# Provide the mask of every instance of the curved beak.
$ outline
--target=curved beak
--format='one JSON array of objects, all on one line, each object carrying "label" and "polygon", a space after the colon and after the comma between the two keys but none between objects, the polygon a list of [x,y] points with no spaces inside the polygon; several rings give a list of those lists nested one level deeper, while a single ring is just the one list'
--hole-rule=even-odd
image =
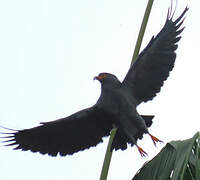
[{"label": "curved beak", "polygon": [[95,80],[99,80],[99,78],[100,77],[96,76],[92,79]]},{"label": "curved beak", "polygon": [[107,75],[103,74],[100,73],[99,75],[94,77],[93,80],[95,80],[102,81],[106,76]]}]

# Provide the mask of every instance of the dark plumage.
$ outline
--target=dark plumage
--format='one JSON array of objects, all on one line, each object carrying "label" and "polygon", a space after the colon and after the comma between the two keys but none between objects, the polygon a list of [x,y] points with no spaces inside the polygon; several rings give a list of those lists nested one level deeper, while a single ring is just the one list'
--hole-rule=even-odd
[{"label": "dark plumage", "polygon": [[114,75],[107,73],[100,73],[96,78],[101,84],[101,94],[96,104],[88,109],[85,109],[65,118],[63,118],[50,122],[43,122],[40,126],[29,129],[11,131],[5,138],[7,138],[8,146],[12,145],[16,145],[15,149],[30,150],[33,152],[38,152],[55,156],[59,153],[61,156],[70,155],[76,152],[95,146],[101,142],[102,142],[102,138],[109,135],[113,125],[117,126],[118,130],[111,148],[116,150],[121,149],[123,150],[127,148],[127,144],[136,145],[142,156],[147,154],[137,144],[137,139],[141,139],[144,133],[148,133],[151,137],[154,143],[161,141],[148,132],[148,127],[151,127],[153,116],[146,116],[140,115],[135,108],[142,102],[146,102],[153,99],[160,90],[164,81],[169,77],[169,72],[173,69],[176,56],[175,51],[177,48],[177,42],[181,39],[180,35],[184,28],[180,28],[184,20],[183,18],[188,9],[187,6],[180,17],[174,21],[172,20],[173,16],[170,10],[168,12],[166,23],[157,36],[152,38],[146,48],[141,52],[136,61],[131,67],[122,83]]}]

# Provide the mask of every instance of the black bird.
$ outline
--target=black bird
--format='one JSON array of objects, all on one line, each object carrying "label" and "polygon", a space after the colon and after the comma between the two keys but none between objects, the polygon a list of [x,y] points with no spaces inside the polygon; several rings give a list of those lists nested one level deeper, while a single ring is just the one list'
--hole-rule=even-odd
[{"label": "black bird", "polygon": [[171,12],[171,7],[168,11],[167,19],[164,26],[157,36],[153,36],[145,49],[141,52],[136,61],[131,67],[122,83],[118,79],[115,75],[107,73],[101,73],[95,77],[101,84],[101,94],[96,104],[89,108],[80,111],[67,117],[50,122],[42,122],[40,126],[28,129],[20,130],[14,130],[5,134],[9,135],[3,138],[9,138],[4,142],[8,142],[7,146],[16,145],[14,149],[29,150],[43,154],[47,154],[55,157],[58,153],[62,156],[69,155],[96,145],[103,141],[102,138],[109,135],[113,125],[119,127],[111,148],[116,150],[121,149],[123,150],[127,148],[127,144],[136,145],[141,155],[145,157],[146,153],[142,148],[137,145],[137,139],[142,139],[144,132],[150,135],[154,143],[161,141],[149,133],[148,128],[152,123],[153,116],[144,116],[139,114],[136,109],[139,104],[153,99],[160,90],[164,81],[169,77],[169,72],[173,69],[176,57],[175,51],[177,48],[177,42],[181,39],[180,35],[184,28],[180,28],[184,20],[184,16],[188,9],[187,6],[182,14],[174,21],[172,20],[174,13]]}]

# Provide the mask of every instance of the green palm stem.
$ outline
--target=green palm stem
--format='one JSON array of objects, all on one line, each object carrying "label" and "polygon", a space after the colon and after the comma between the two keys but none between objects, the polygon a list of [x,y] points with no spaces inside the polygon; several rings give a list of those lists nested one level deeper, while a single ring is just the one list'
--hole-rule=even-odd
[{"label": "green palm stem", "polygon": [[117,131],[117,129],[118,128],[114,127],[111,132],[109,140],[107,147],[106,154],[105,156],[103,165],[101,173],[100,180],[106,180],[107,178],[109,168],[112,155],[112,153],[111,146],[114,138]]},{"label": "green palm stem", "polygon": [[131,66],[136,60],[137,56],[138,56],[141,45],[143,38],[146,28],[150,13],[152,8],[153,2],[153,0],[149,0],[146,8],[142,23],[140,29],[139,33],[135,47],[134,52],[132,57]]},{"label": "green palm stem", "polygon": [[[143,19],[139,33],[136,44],[132,59],[131,64],[132,65],[135,61],[138,55],[140,49],[144,34],[149,17],[153,3],[153,0],[149,0],[147,5]],[[106,180],[107,178],[109,168],[111,160],[112,154],[111,146],[114,138],[117,131],[117,129],[115,126],[111,131],[111,132],[106,152],[102,169],[101,173],[100,180]]]}]

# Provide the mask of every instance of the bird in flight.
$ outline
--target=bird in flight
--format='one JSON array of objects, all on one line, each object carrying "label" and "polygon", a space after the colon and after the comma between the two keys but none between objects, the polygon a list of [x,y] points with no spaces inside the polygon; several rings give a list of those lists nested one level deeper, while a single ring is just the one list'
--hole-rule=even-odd
[{"label": "bird in flight", "polygon": [[135,62],[130,68],[123,81],[121,83],[115,75],[108,73],[101,73],[93,79],[100,81],[101,85],[101,94],[95,105],[91,107],[75,113],[67,117],[48,122],[42,122],[39,126],[28,129],[18,130],[11,130],[11,132],[6,132],[4,138],[7,146],[15,145],[14,150],[20,149],[24,151],[38,152],[52,156],[57,156],[59,153],[61,156],[70,155],[97,145],[98,144],[103,141],[102,137],[109,136],[111,130],[114,126],[118,128],[117,132],[112,144],[112,149],[119,150],[117,149],[126,150],[128,144],[137,146],[137,147],[142,157],[148,155],[142,148],[137,145],[137,140],[142,138],[144,134],[149,134],[154,144],[161,141],[150,133],[148,130],[152,123],[153,116],[149,115],[140,115],[136,109],[139,104],[153,99],[160,90],[164,82],[169,77],[169,72],[173,69],[176,57],[177,42],[181,39],[180,33],[185,29],[181,26],[184,20],[185,13],[186,13],[188,9],[187,6],[180,16],[175,20],[173,20],[174,12],[173,14],[171,8],[169,8],[166,21],[163,28],[161,30],[156,36],[152,38],[144,50],[140,53]]}]

